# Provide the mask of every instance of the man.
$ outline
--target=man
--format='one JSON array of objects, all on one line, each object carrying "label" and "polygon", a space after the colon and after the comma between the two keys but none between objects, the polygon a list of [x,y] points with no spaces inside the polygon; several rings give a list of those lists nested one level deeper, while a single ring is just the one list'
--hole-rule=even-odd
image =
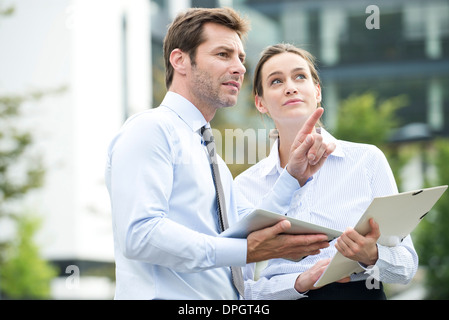
[{"label": "man", "polygon": [[[295,258],[318,253],[320,249],[328,246],[325,235],[294,236],[282,234],[291,226],[287,221],[250,234],[247,239],[234,239],[219,237],[221,220],[209,156],[202,133],[219,108],[230,107],[236,103],[246,69],[243,64],[245,57],[242,41],[248,30],[248,23],[231,9],[191,9],[177,17],[168,30],[164,43],[164,52],[166,67],[166,83],[169,90],[160,107],[135,115],[128,120],[109,147],[106,180],[111,199],[116,263],[116,299],[236,299],[240,296],[233,281],[236,272],[229,267],[241,267],[247,263],[282,257]],[[288,209],[291,195],[299,187],[298,178],[307,155],[322,146],[321,141],[312,137],[299,146],[301,155],[289,162],[295,178],[285,169],[275,187],[259,207],[281,213]],[[224,206],[230,226],[238,221],[238,216],[253,210],[232,190],[233,179],[223,160],[218,157],[220,180],[225,195]],[[303,134],[302,140],[311,135]]]}]

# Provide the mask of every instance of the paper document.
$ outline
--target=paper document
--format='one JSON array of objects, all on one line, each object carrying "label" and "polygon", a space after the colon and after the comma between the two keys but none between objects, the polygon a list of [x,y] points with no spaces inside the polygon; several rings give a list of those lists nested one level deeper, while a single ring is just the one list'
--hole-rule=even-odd
[{"label": "paper document", "polygon": [[[378,241],[379,244],[390,247],[399,244],[406,236],[410,234],[424,217],[431,209],[446,190],[448,186],[437,187],[407,192],[389,196],[375,198],[367,209],[354,228],[358,232],[363,235],[367,234],[370,230],[369,219],[373,218],[380,228],[381,235]],[[341,253],[337,252],[320,278],[314,286],[319,287],[339,280],[352,274],[364,271],[357,262],[344,257]]]}]

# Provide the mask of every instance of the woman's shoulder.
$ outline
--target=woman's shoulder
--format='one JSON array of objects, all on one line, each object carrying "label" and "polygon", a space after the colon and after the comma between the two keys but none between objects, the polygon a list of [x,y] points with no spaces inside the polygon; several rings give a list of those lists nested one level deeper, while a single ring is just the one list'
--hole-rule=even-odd
[{"label": "woman's shoulder", "polygon": [[245,182],[249,180],[251,181],[255,181],[259,180],[264,176],[265,176],[268,171],[270,171],[270,164],[268,158],[264,158],[257,163],[248,168],[236,176],[236,178],[234,179],[236,183],[241,183]]},{"label": "woman's shoulder", "polygon": [[362,143],[343,140],[339,140],[339,142],[344,150],[348,153],[356,153],[371,154],[376,155],[383,154],[382,150],[377,146],[372,144]]}]

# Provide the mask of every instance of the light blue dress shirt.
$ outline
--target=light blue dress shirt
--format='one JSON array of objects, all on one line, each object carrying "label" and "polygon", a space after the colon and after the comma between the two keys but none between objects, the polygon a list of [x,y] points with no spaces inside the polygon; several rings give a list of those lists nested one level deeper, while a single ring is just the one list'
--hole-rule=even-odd
[{"label": "light blue dress shirt", "polygon": [[[206,120],[195,106],[178,94],[168,92],[160,107],[143,112],[131,117],[113,139],[109,147],[105,177],[111,201],[116,267],[116,299],[238,299],[238,294],[232,283],[229,266],[244,266],[246,262],[247,239],[233,239],[218,237],[219,232],[216,197],[207,151],[200,134],[200,128],[206,124]],[[283,213],[288,210],[293,192],[299,189],[299,183],[285,170],[271,193],[258,207]],[[254,207],[243,199],[237,199],[238,195],[234,192],[232,175],[222,159],[218,159],[230,226]]]},{"label": "light blue dress shirt", "polygon": [[[398,190],[390,167],[383,153],[376,146],[337,140],[323,128],[323,140],[328,143],[332,141],[336,144],[336,149],[328,158],[321,169],[299,190],[294,195],[287,215],[306,221],[342,231],[355,225],[374,197],[396,194]],[[254,264],[248,265],[245,271],[245,299],[297,299],[305,297],[294,289],[295,281],[299,274],[311,268],[317,261],[333,257],[336,251],[333,241],[328,248],[321,250],[320,254],[308,257],[297,263],[283,259],[270,260],[267,266],[261,273],[258,281],[254,281]],[[408,283],[415,275],[418,265],[418,257],[409,235],[399,245],[392,247],[378,246],[379,257],[376,265],[381,281],[388,283]],[[242,173],[235,179],[236,187],[249,202],[256,203],[268,193],[283,170],[280,165],[277,140],[274,144],[269,156]],[[369,275],[364,273],[360,273],[351,277],[352,281],[365,280]]]}]

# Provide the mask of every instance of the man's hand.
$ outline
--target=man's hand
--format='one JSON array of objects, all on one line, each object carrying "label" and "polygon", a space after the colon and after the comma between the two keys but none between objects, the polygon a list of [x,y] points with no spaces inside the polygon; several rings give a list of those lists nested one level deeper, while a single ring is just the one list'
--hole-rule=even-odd
[{"label": "man's hand", "polygon": [[353,260],[357,261],[366,265],[373,265],[377,262],[378,256],[377,240],[381,236],[379,226],[372,218],[369,221],[371,229],[369,233],[364,236],[361,235],[352,228],[348,228],[337,240],[335,244],[336,249],[346,257]]},{"label": "man's hand", "polygon": [[248,249],[247,252],[247,263],[257,262],[277,258],[282,258],[295,260],[299,260],[305,256],[318,254],[320,250],[329,246],[328,240],[327,236],[322,234],[302,235],[296,235],[284,234],[291,227],[291,223],[287,220],[283,220],[273,226],[253,232],[247,236]]},{"label": "man's hand", "polygon": [[291,147],[289,160],[287,170],[291,175],[297,179],[302,187],[310,177],[320,169],[329,155],[334,151],[336,146],[332,143],[328,144],[324,143],[321,135],[315,131],[315,125],[321,117],[324,111],[321,107],[316,109],[306,122],[298,133]]},{"label": "man's hand", "polygon": [[[313,286],[318,280],[329,264],[332,259],[319,260],[314,266],[309,269],[298,276],[295,282],[295,289],[300,293],[304,293],[309,290],[319,289]],[[350,281],[350,277],[346,277],[338,281],[340,283],[345,283]]]}]

